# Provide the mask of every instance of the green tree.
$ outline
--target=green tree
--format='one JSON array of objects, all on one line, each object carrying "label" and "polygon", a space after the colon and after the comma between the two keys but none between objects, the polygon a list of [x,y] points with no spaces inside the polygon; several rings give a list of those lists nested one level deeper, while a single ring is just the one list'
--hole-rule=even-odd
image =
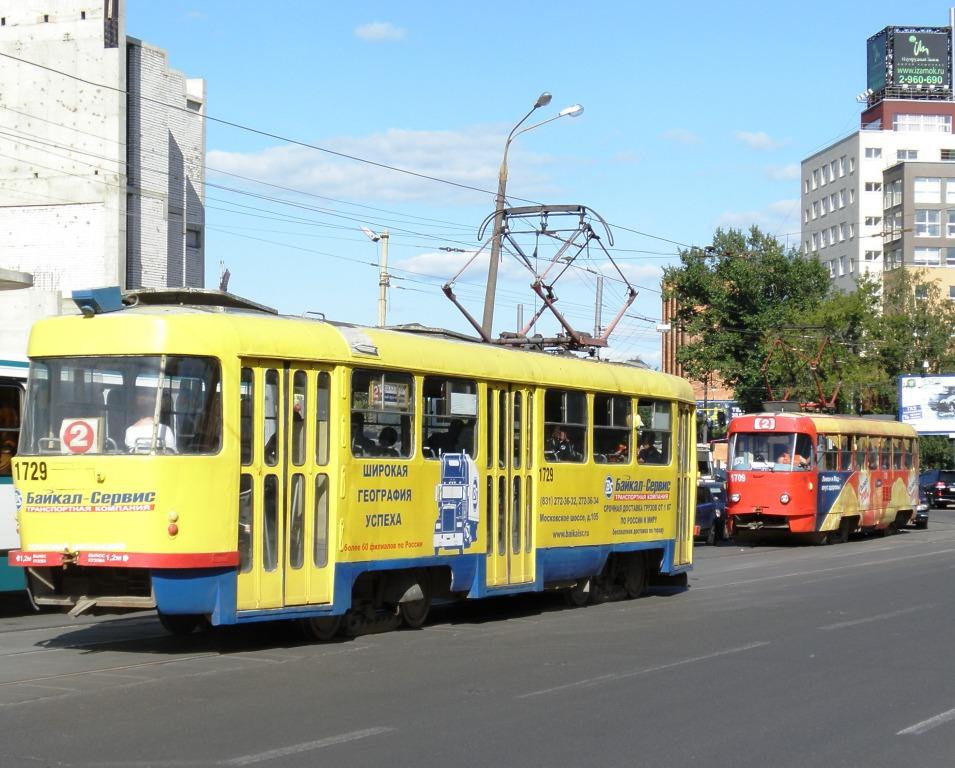
[{"label": "green tree", "polygon": [[[680,265],[665,271],[665,296],[677,298],[676,323],[686,331],[689,341],[680,349],[679,358],[690,378],[703,382],[715,375],[735,390],[737,398],[746,410],[757,410],[766,396],[765,378],[761,370],[775,338],[786,329],[804,327],[829,290],[829,274],[816,259],[802,256],[794,249],[787,250],[774,238],[753,227],[746,233],[739,230],[716,230],[711,247],[683,250]],[[791,386],[797,363],[785,355],[772,361],[770,373],[780,388]]]}]

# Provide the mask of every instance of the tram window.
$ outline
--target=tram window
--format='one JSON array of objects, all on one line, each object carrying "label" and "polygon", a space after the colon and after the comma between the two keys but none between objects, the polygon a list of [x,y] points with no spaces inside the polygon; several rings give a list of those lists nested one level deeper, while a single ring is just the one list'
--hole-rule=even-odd
[{"label": "tram window", "polygon": [[414,378],[408,374],[358,369],[352,375],[351,441],[353,455],[361,457],[409,458],[413,452],[414,442],[412,430],[414,421]]},{"label": "tram window", "polygon": [[853,471],[863,471],[866,467],[866,460],[867,444],[864,437],[857,435],[851,436],[851,448],[853,456],[853,461],[852,465]]},{"label": "tram window", "polygon": [[644,464],[668,464],[670,460],[670,451],[672,432],[672,409],[671,402],[645,399],[640,398],[638,402],[638,416],[637,420],[638,430],[638,462]]},{"label": "tram window", "polygon": [[853,460],[852,439],[852,435],[839,435],[840,447],[840,470],[844,472],[849,471],[853,471],[855,468]]},{"label": "tram window", "polygon": [[526,398],[526,411],[527,415],[526,420],[526,454],[525,467],[530,470],[533,465],[533,427],[534,421],[533,396],[533,392],[528,392]]},{"label": "tram window", "polygon": [[422,442],[425,458],[437,459],[444,453],[466,453],[473,458],[476,454],[475,443],[477,420],[477,382],[468,380],[426,376],[423,382],[423,404],[424,412]]},{"label": "tram window", "polygon": [[531,552],[532,536],[532,503],[533,499],[532,490],[532,478],[528,475],[526,479],[524,491],[525,505],[525,527],[524,531],[525,545],[525,552]]},{"label": "tram window", "polygon": [[625,396],[601,394],[594,394],[594,458],[596,462],[630,463],[632,455],[631,448],[632,419],[631,410],[631,399]]},{"label": "tram window", "polygon": [[265,374],[264,395],[264,437],[263,442],[265,463],[270,466],[275,466],[278,461],[279,397],[279,377],[276,369],[268,369]]},{"label": "tram window", "polygon": [[893,469],[901,469],[902,467],[903,457],[902,438],[892,438],[892,465]]},{"label": "tram window", "polygon": [[[515,469],[520,469],[522,456],[522,441],[523,431],[522,418],[523,414],[522,403],[522,393],[518,391],[514,393],[513,398],[513,465]],[[520,511],[520,504],[515,508]]]},{"label": "tram window", "polygon": [[329,460],[330,428],[330,390],[331,384],[329,372],[321,371],[317,377],[316,416],[316,463],[321,466],[327,465]]},{"label": "tram window", "polygon": [[[221,380],[219,363],[213,358],[166,355],[137,356],[129,355],[35,359],[31,365],[26,410],[29,415],[19,448],[21,454],[60,453],[64,448],[69,452],[127,454],[160,453],[201,454],[215,453],[221,448]],[[81,420],[92,426],[92,430],[81,430],[84,440],[61,444],[60,436]]]},{"label": "tram window", "polygon": [[494,423],[493,425],[493,392],[489,387],[486,393],[485,429],[486,437],[486,468],[490,470],[493,466]]},{"label": "tram window", "polygon": [[307,410],[307,372],[298,369],[293,376],[291,427],[291,460],[293,465],[300,466],[304,464],[306,456]]},{"label": "tram window", "polygon": [[243,466],[251,464],[253,456],[253,438],[254,374],[251,368],[242,368],[240,379],[240,461]]},{"label": "tram window", "polygon": [[588,427],[586,395],[582,392],[550,389],[545,392],[544,401],[545,460],[551,462],[583,462],[587,454],[587,437]]},{"label": "tram window", "polygon": [[838,469],[839,447],[838,442],[840,436],[823,435],[819,435],[817,441],[817,449],[816,453],[818,470],[823,471],[830,471]]},{"label": "tram window", "polygon": [[247,573],[252,569],[253,547],[253,477],[248,474],[242,474],[240,478],[238,530],[238,548],[240,560],[239,567],[240,572]]},{"label": "tram window", "polygon": [[328,475],[319,473],[315,478],[314,532],[313,557],[313,563],[317,568],[326,567],[328,560]]},{"label": "tram window", "polygon": [[796,433],[795,448],[793,467],[797,470],[807,470],[811,468],[813,460],[813,450],[811,438],[808,434]]},{"label": "tram window", "polygon": [[494,517],[493,516],[493,502],[494,498],[493,487],[493,477],[488,473],[486,480],[485,506],[486,534],[486,541],[489,543],[493,541],[492,529]]},{"label": "tram window", "polygon": [[522,517],[521,512],[523,508],[521,490],[521,477],[516,475],[513,479],[513,502],[511,519],[512,521],[512,530],[511,534],[513,555],[521,553],[521,529]]},{"label": "tram window", "polygon": [[902,442],[903,444],[903,469],[912,469],[914,465],[913,456],[913,441],[909,438],[903,438]]},{"label": "tram window", "polygon": [[305,493],[304,478],[302,474],[297,473],[292,476],[290,490],[291,498],[290,503],[288,540],[289,538],[289,566],[294,569],[300,569],[304,563],[304,557],[305,521],[304,516],[305,502],[304,497]]},{"label": "tram window", "polygon": [[504,468],[504,463],[507,456],[507,432],[508,428],[507,421],[507,393],[503,391],[498,391],[498,443],[497,458],[499,467]]},{"label": "tram window", "polygon": [[278,561],[278,477],[273,474],[265,475],[263,486],[263,567],[265,571],[272,571],[276,569]]},{"label": "tram window", "polygon": [[507,493],[506,478],[500,475],[498,479],[497,540],[497,551],[498,555],[502,555],[506,554],[506,543],[507,531],[506,522],[507,500]]},{"label": "tram window", "polygon": [[879,457],[880,439],[872,437],[868,439],[868,448],[867,465],[869,470],[876,470],[879,466]]},{"label": "tram window", "polygon": [[17,453],[19,438],[21,399],[21,390],[18,385],[0,385],[0,476],[10,477],[12,459]]}]

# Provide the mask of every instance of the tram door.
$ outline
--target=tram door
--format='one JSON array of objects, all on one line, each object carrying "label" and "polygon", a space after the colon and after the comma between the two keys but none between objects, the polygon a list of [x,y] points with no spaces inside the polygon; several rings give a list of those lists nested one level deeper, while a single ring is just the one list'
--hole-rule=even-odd
[{"label": "tram door", "polygon": [[237,591],[238,610],[328,602],[331,596],[328,536],[331,501],[329,462],[331,417],[330,373],[317,367],[294,366],[282,361],[244,361],[241,373],[240,472],[238,536],[240,558]]},{"label": "tram door", "polygon": [[678,407],[677,434],[677,500],[674,561],[675,567],[692,563],[692,534],[695,509],[696,480],[694,471],[697,465],[696,456],[695,424],[691,409],[681,403]]},{"label": "tram door", "polygon": [[531,390],[513,387],[489,387],[487,391],[487,471],[485,508],[488,547],[487,564],[487,587],[526,583],[534,580],[533,491],[533,459],[532,440],[534,419],[533,396]]}]

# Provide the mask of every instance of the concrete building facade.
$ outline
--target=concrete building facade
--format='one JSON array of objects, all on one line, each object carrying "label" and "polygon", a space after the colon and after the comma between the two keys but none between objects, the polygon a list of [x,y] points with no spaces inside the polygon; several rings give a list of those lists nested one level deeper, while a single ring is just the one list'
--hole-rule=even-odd
[{"label": "concrete building facade", "polygon": [[[955,136],[952,132],[955,103],[944,101],[899,101],[881,103],[863,113],[861,129],[802,161],[802,249],[806,254],[815,255],[828,269],[836,287],[844,291],[854,290],[862,274],[870,274],[880,282],[884,270],[893,268],[886,261],[886,249],[893,254],[900,249],[899,239],[909,241],[923,237],[914,233],[914,210],[893,229],[885,220],[886,198],[884,173],[902,163],[945,163],[955,159]],[[955,284],[955,273],[949,279]]]},{"label": "concrete building facade", "polygon": [[75,288],[118,285],[124,288],[204,285],[204,82],[169,69],[166,52],[126,36],[121,0],[0,0],[0,236],[0,267],[33,275],[33,287],[0,294],[0,357],[23,358],[29,326],[41,316],[74,311],[68,297]]}]

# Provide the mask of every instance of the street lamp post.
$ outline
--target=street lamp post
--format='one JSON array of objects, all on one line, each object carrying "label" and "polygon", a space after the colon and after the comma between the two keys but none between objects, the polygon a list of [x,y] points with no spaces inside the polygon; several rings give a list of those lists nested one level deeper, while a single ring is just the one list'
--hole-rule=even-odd
[{"label": "street lamp post", "polygon": [[378,312],[378,327],[385,327],[387,312],[387,291],[390,284],[390,276],[387,270],[389,233],[386,229],[380,233],[375,233],[363,225],[360,230],[375,243],[381,242],[379,265],[379,289]]},{"label": "street lamp post", "polygon": [[485,338],[491,338],[497,277],[500,257],[504,211],[506,203],[505,196],[508,171],[507,166],[508,153],[511,142],[518,135],[565,116],[576,117],[584,111],[581,105],[573,105],[560,111],[557,115],[523,129],[518,130],[534,111],[549,104],[552,98],[550,92],[544,92],[539,97],[531,109],[511,130],[506,140],[502,161],[499,172],[499,181],[495,204],[495,212],[482,327]]}]

